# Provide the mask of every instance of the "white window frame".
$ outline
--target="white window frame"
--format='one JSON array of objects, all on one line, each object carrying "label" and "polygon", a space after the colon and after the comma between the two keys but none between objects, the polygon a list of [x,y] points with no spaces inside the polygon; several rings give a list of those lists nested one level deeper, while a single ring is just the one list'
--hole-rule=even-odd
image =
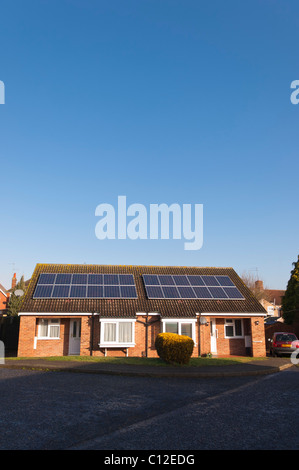
[{"label": "white window frame", "polygon": [[178,323],[178,334],[181,335],[181,328],[182,324],[191,324],[192,328],[191,330],[192,332],[192,340],[194,341],[195,347],[196,345],[196,319],[191,319],[193,320],[187,319],[168,318],[166,319],[162,319],[162,332],[165,333],[166,331],[166,324],[169,323]]},{"label": "white window frame", "polygon": [[[42,318],[38,319],[38,334],[37,339],[55,340],[60,339],[60,319],[52,318]],[[47,335],[41,335],[41,326],[42,328],[41,322],[43,321],[47,321]],[[54,336],[52,337],[50,336],[50,332],[51,326],[57,327],[58,326],[59,327],[58,332],[58,336]]]},{"label": "white window frame", "polygon": [[[244,338],[244,330],[243,319],[227,318],[226,320],[225,318],[224,329],[224,337],[227,339]],[[241,335],[236,335],[235,332],[236,331],[235,322],[237,320],[241,321]],[[233,328],[233,335],[231,336],[227,336],[226,333],[226,326],[232,326]]]},{"label": "white window frame", "polygon": [[[134,319],[116,319],[113,318],[109,319],[100,319],[100,340],[99,347],[102,348],[107,348],[130,347],[134,347],[135,345],[135,327],[134,327],[136,320]],[[132,333],[132,341],[130,342],[120,342],[118,341],[119,337],[119,324],[123,322],[130,323],[131,323]],[[110,341],[108,342],[104,340],[105,323],[106,324],[111,324],[111,323],[116,325],[116,341]]]}]

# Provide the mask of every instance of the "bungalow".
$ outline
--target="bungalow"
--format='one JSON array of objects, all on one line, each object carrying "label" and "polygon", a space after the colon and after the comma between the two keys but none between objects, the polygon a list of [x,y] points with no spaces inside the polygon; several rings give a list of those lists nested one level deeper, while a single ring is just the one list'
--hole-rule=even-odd
[{"label": "bungalow", "polygon": [[191,337],[194,341],[193,357],[210,353],[214,355],[242,355],[265,356],[265,344],[264,321],[266,311],[232,268],[192,267],[86,265],[52,264],[37,264],[28,287],[25,293],[20,312],[20,322],[18,356],[59,356],[72,355],[156,357],[155,338],[159,332],[173,332]]}]

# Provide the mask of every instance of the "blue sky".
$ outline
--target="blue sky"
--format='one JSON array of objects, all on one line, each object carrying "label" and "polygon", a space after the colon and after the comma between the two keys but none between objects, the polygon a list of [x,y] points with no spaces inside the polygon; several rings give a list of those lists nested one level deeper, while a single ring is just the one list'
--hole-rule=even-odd
[{"label": "blue sky", "polygon": [[[5,105],[0,106],[1,205],[0,282],[8,289],[13,272],[30,278],[36,263],[73,263],[207,266],[232,266],[240,274],[245,271],[257,274],[271,288],[285,288],[292,266],[298,255],[298,143],[299,105],[290,104],[291,82],[299,78],[299,5],[297,0],[206,1],[194,0],[92,0],[2,0],[0,10],[0,78],[5,84]],[[103,203],[117,204],[117,195],[126,195],[129,203],[204,204],[204,244],[200,251],[184,251],[183,240],[98,240],[95,235],[97,205]]]}]

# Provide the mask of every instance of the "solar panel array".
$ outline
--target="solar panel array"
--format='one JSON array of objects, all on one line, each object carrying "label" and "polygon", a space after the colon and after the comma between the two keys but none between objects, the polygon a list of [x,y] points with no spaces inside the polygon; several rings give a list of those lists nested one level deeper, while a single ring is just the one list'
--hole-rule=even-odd
[{"label": "solar panel array", "polygon": [[79,273],[75,274],[65,273],[41,273],[36,286],[33,298],[49,298],[53,299],[62,298],[82,299],[91,298],[137,298],[137,293],[133,275],[131,274],[84,274]]},{"label": "solar panel array", "polygon": [[222,300],[226,299],[233,300],[245,299],[235,285],[227,275],[160,275],[144,274],[143,279],[147,295],[149,299],[201,299]]}]

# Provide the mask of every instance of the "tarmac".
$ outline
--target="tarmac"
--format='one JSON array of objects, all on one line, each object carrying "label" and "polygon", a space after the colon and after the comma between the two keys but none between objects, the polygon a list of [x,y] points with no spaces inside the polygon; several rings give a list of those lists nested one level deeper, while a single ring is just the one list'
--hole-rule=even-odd
[{"label": "tarmac", "polygon": [[21,359],[5,358],[5,363],[0,365],[0,368],[47,371],[58,371],[78,373],[98,374],[102,374],[141,377],[149,377],[204,378],[227,377],[263,375],[276,373],[291,367],[295,368],[289,357],[278,358],[274,357],[269,357],[264,359],[235,364],[219,366],[211,365],[183,367],[181,366],[160,366],[125,364],[116,364],[88,361],[82,361],[60,360],[56,362],[41,358],[27,358]]}]

